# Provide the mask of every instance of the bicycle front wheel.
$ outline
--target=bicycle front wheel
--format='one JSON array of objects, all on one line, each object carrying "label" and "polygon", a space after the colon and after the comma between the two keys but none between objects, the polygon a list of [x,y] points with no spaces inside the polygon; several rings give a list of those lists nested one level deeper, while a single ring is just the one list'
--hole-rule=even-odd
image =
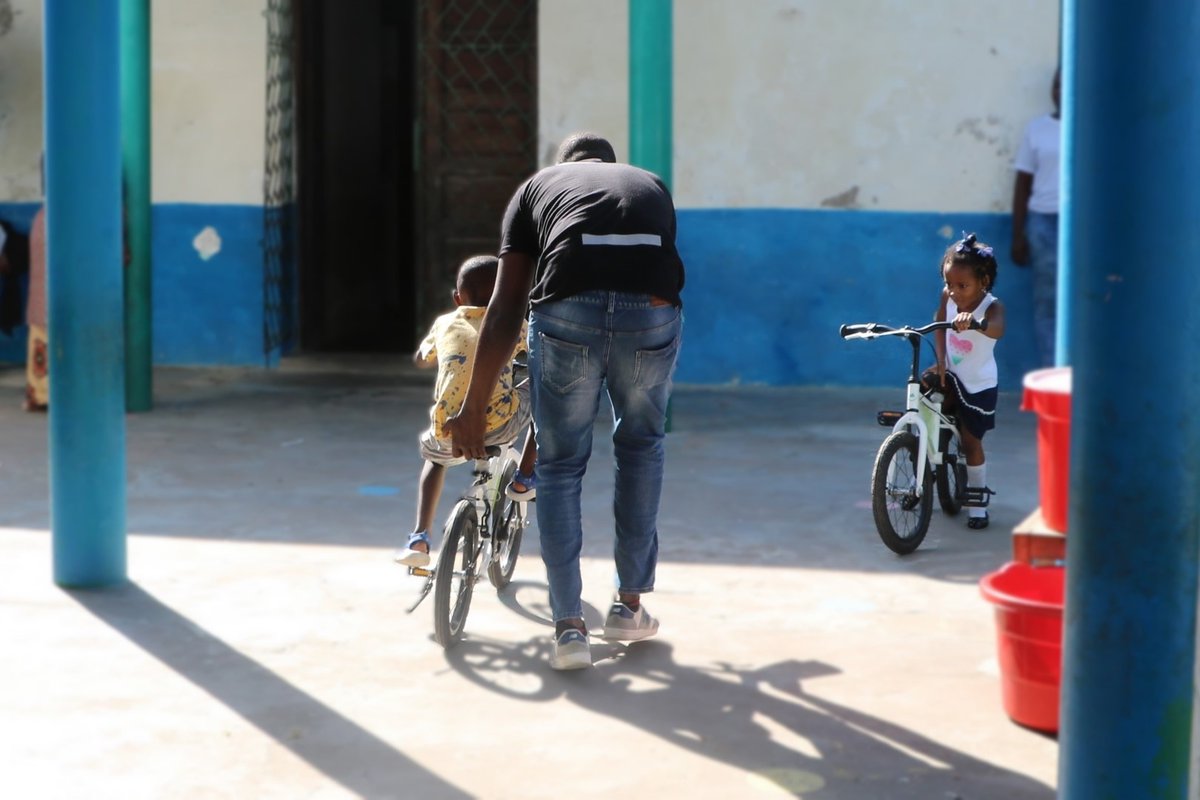
[{"label": "bicycle front wheel", "polygon": [[436,641],[445,648],[451,647],[461,639],[473,592],[475,555],[478,539],[478,521],[474,505],[469,500],[460,500],[453,509],[447,522],[435,570],[434,603],[434,624]]},{"label": "bicycle front wheel", "polygon": [[926,535],[932,512],[932,481],[928,467],[920,477],[917,470],[919,439],[908,430],[892,433],[881,445],[874,465],[871,482],[872,510],[878,534],[886,546],[897,554],[906,555],[916,550]]}]

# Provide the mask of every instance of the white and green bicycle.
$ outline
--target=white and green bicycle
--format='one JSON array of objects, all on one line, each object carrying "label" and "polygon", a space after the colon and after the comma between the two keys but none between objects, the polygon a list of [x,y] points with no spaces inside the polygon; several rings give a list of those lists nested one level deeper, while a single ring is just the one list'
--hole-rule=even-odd
[{"label": "white and green bicycle", "polygon": [[436,641],[445,648],[450,648],[461,639],[476,583],[486,574],[497,591],[508,585],[514,572],[524,531],[529,521],[526,502],[506,498],[506,490],[517,469],[519,454],[510,443],[504,447],[488,446],[488,458],[474,460],[472,484],[453,508],[445,524],[436,562],[432,569],[410,566],[409,574],[427,578],[418,598],[407,611],[413,612],[433,589],[434,595],[434,629]]},{"label": "white and green bicycle", "polygon": [[[889,549],[900,555],[910,554],[917,549],[925,537],[931,520],[934,482],[943,513],[954,516],[965,506],[987,507],[991,490],[967,486],[965,457],[961,454],[961,441],[955,417],[943,410],[943,393],[922,390],[920,370],[920,346],[924,336],[935,331],[953,329],[952,321],[939,321],[917,328],[907,326],[896,328],[877,323],[841,325],[840,334],[844,339],[871,339],[887,336],[901,336],[912,346],[912,368],[907,382],[905,411],[878,411],[877,423],[892,429],[879,448],[871,475],[871,498],[874,521],[880,538]],[[985,320],[971,326],[980,330],[987,328]]]}]

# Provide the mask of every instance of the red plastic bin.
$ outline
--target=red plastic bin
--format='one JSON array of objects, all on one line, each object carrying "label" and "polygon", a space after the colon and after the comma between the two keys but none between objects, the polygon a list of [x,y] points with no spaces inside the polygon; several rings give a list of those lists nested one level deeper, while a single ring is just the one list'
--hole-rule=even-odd
[{"label": "red plastic bin", "polygon": [[1072,377],[1070,367],[1057,367],[1033,371],[1025,374],[1021,410],[1034,411],[1038,416],[1037,436],[1039,467],[1039,495],[1044,521],[1052,530],[1067,532]]},{"label": "red plastic bin", "polygon": [[1064,593],[1064,567],[1037,567],[1010,561],[998,570],[983,577],[980,582],[981,595],[995,606],[995,613],[1003,708],[1012,720],[1027,727],[1050,733],[1058,732]]}]

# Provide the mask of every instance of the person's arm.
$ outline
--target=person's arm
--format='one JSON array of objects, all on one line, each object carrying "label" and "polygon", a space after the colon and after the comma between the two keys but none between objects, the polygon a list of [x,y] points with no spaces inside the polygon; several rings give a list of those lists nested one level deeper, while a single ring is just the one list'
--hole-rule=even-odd
[{"label": "person's arm", "polygon": [[1002,304],[999,300],[994,300],[986,311],[984,317],[988,324],[986,330],[980,331],[983,335],[997,340],[1002,337],[1005,331],[1005,310]]},{"label": "person's arm", "polygon": [[444,428],[453,439],[453,455],[471,459],[485,457],[486,408],[498,382],[500,371],[513,352],[525,315],[534,268],[531,257],[523,253],[509,252],[501,256],[495,287],[483,319],[470,380],[460,412],[447,420]]},{"label": "person's arm", "polygon": [[437,366],[438,360],[436,345],[438,323],[435,323],[422,341],[413,355],[413,362],[416,367],[421,368],[429,368]]},{"label": "person's arm", "polygon": [[1021,266],[1029,265],[1030,261],[1029,245],[1026,235],[1026,223],[1029,199],[1032,193],[1034,174],[1018,169],[1015,173],[1012,204],[1012,224],[1011,257],[1014,263]]},{"label": "person's arm", "polygon": [[8,239],[7,231],[3,225],[0,225],[0,275],[5,275],[10,274],[13,270],[6,252],[7,237]]}]

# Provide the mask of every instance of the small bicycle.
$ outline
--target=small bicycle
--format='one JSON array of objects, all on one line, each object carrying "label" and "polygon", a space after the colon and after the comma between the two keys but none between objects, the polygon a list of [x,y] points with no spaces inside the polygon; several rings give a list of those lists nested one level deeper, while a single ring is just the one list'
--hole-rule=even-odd
[{"label": "small bicycle", "polygon": [[487,448],[488,458],[474,460],[472,484],[453,508],[445,524],[439,554],[433,568],[409,567],[409,574],[427,578],[418,598],[407,611],[411,614],[433,589],[434,595],[434,626],[436,642],[448,649],[461,639],[472,598],[474,586],[485,573],[496,590],[503,589],[511,580],[519,553],[524,530],[528,523],[527,502],[508,499],[505,492],[517,469],[519,454],[511,443],[503,447],[491,446]]},{"label": "small bicycle", "polygon": [[[965,458],[961,453],[961,441],[955,417],[942,409],[944,397],[940,391],[922,391],[920,369],[920,346],[924,336],[935,331],[953,329],[952,321],[939,321],[917,328],[907,326],[896,328],[876,323],[841,325],[840,334],[844,339],[870,339],[886,336],[901,336],[912,345],[912,367],[907,383],[905,411],[878,411],[877,420],[880,425],[893,428],[878,450],[871,476],[872,512],[879,536],[888,548],[900,555],[910,554],[918,548],[927,533],[932,513],[932,485],[935,481],[942,511],[950,516],[957,515],[962,507],[987,507],[992,492],[988,488],[967,487]],[[984,330],[987,324],[986,320],[971,325],[973,329]]]}]

